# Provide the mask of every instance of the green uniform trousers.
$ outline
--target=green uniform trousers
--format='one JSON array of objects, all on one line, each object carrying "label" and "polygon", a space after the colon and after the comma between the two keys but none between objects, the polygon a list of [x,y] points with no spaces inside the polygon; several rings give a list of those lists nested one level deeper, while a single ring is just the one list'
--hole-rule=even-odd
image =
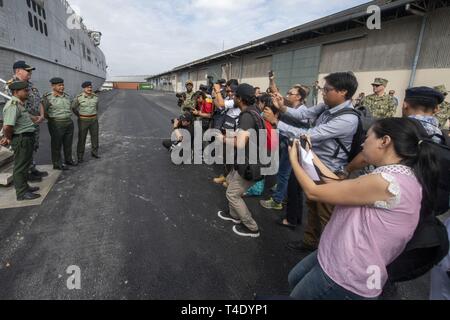
[{"label": "green uniform trousers", "polygon": [[64,153],[64,158],[66,162],[72,161],[72,147],[74,131],[74,125],[72,119],[62,121],[58,121],[50,119],[48,123],[49,132],[51,137],[51,143],[52,161],[54,166],[62,166],[61,157],[61,150],[63,147]]},{"label": "green uniform trousers", "polygon": [[82,160],[84,156],[87,136],[88,132],[89,132],[91,138],[92,152],[93,156],[98,156],[99,144],[99,123],[97,118],[92,119],[78,119],[78,126],[79,129],[78,134],[78,141],[77,150],[78,160]]},{"label": "green uniform trousers", "polygon": [[12,143],[12,148],[13,148],[15,157],[14,158],[13,181],[16,192],[17,197],[21,197],[27,192],[29,187],[28,183],[28,179],[29,169],[32,162],[35,139],[33,132],[32,134],[25,134],[13,136]]}]

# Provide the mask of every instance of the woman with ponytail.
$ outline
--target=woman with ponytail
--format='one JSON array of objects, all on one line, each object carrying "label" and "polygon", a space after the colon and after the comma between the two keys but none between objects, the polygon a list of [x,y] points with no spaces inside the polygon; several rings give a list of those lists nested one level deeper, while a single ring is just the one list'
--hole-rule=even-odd
[{"label": "woman with ponytail", "polygon": [[366,162],[378,168],[370,174],[353,180],[340,180],[315,157],[315,164],[328,179],[324,184],[316,185],[300,165],[298,157],[298,142],[290,149],[290,158],[294,172],[306,196],[311,200],[336,205],[331,219],[322,235],[318,251],[312,254],[299,263],[289,274],[289,283],[292,288],[291,297],[299,299],[377,299],[388,279],[386,267],[403,252],[407,244],[411,240],[419,222],[422,200],[432,202],[436,187],[433,183],[439,175],[439,166],[430,146],[427,133],[417,120],[405,118],[390,118],[377,121],[369,131],[362,152]]}]

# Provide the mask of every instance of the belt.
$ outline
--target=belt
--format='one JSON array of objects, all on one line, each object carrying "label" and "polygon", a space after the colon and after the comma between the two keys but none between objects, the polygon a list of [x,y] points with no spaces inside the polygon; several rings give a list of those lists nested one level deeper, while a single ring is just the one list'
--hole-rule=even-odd
[{"label": "belt", "polygon": [[35,132],[26,132],[24,133],[18,134],[14,134],[13,137],[33,137],[35,136]]},{"label": "belt", "polygon": [[49,120],[51,121],[60,122],[69,122],[73,120],[71,118],[63,119],[50,118]]},{"label": "belt", "polygon": [[93,119],[97,118],[97,115],[80,115],[80,119]]}]

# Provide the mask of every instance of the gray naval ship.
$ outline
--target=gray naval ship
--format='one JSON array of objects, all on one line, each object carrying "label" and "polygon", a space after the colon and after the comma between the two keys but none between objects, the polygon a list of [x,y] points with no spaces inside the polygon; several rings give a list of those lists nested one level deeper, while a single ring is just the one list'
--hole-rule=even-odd
[{"label": "gray naval ship", "polygon": [[[66,91],[69,95],[74,96],[81,90],[80,84],[84,81],[89,80],[93,82],[94,90],[99,89],[105,80],[107,66],[105,56],[99,47],[101,38],[101,32],[88,30],[84,24],[82,18],[77,15],[66,0],[0,0],[0,79],[7,80],[11,79],[13,72],[12,67],[15,61],[22,60],[37,69],[33,73],[32,81],[42,94],[50,90],[49,80],[53,77],[61,77],[65,79]],[[5,97],[0,97],[0,107],[4,101]],[[3,89],[4,84],[0,82],[0,89]]]}]

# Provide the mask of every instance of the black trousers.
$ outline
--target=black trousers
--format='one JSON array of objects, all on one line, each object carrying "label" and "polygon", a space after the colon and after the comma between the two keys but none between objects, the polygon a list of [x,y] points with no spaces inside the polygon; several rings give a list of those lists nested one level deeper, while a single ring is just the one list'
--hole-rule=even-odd
[{"label": "black trousers", "polygon": [[303,217],[303,192],[300,185],[295,176],[294,172],[292,172],[289,179],[288,188],[288,195],[287,214],[287,218],[288,222],[294,225],[301,225]]}]

